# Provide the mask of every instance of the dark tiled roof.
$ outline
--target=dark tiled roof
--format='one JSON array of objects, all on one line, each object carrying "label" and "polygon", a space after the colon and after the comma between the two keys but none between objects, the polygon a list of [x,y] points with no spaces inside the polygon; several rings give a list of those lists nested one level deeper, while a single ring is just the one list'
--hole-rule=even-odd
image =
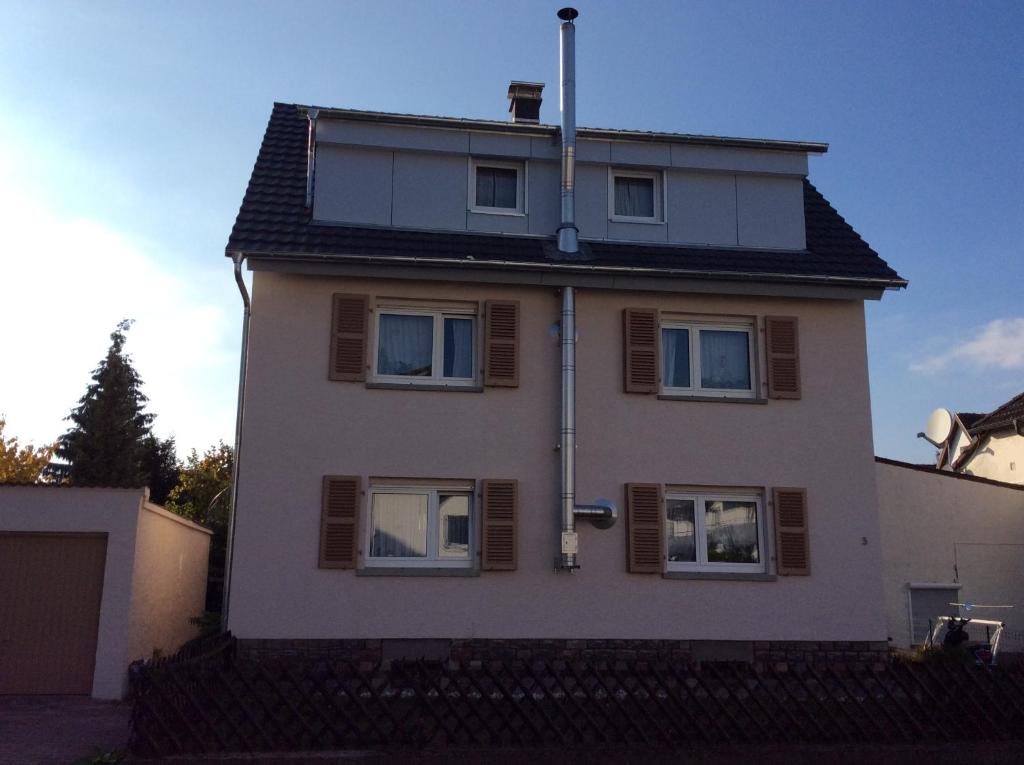
[{"label": "dark tiled roof", "polygon": [[975,423],[986,416],[984,413],[958,412],[956,416],[966,429],[971,429]]},{"label": "dark tiled roof", "polygon": [[1020,420],[1024,425],[1024,393],[1021,393],[982,417],[973,424],[968,426],[972,435],[990,432],[1012,427],[1015,420]]},{"label": "dark tiled roof", "polygon": [[569,263],[554,257],[553,238],[394,229],[312,223],[305,202],[308,123],[299,105],[275,104],[254,169],[226,249],[229,253],[241,251],[251,255],[278,256],[286,255],[319,258],[416,258],[418,262],[462,260],[468,266],[479,267],[498,262],[509,267],[530,268],[532,264],[556,267],[607,269],[641,268],[668,274],[756,279],[770,281],[794,278],[810,281],[870,281],[876,286],[905,286],[905,282],[873,251],[809,182],[804,183],[807,252],[690,247],[589,241],[589,259]]}]

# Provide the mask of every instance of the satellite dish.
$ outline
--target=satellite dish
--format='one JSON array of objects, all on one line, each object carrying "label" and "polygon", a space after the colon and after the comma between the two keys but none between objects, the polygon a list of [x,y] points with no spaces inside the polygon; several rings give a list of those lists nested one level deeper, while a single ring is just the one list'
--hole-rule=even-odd
[{"label": "satellite dish", "polygon": [[925,433],[928,440],[935,444],[942,444],[950,434],[953,426],[953,418],[951,413],[946,409],[942,408],[938,408],[931,413],[928,419]]}]

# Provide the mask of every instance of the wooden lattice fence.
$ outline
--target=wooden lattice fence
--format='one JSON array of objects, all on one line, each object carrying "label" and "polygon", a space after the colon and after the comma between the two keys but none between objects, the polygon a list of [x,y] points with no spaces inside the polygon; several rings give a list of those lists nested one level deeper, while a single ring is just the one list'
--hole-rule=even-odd
[{"label": "wooden lattice fence", "polygon": [[725,663],[682,664],[643,662],[538,661],[534,662],[400,662],[372,665],[342,660],[293,657],[258,660],[236,656],[234,640],[228,637],[191,647],[189,654],[133,667],[132,750],[142,756],[226,752],[334,750],[383,746],[519,746],[619,744],[650,745],[827,742],[907,742],[1024,739],[1024,672],[1020,668],[992,670],[955,663],[890,663],[883,665],[778,666]]}]

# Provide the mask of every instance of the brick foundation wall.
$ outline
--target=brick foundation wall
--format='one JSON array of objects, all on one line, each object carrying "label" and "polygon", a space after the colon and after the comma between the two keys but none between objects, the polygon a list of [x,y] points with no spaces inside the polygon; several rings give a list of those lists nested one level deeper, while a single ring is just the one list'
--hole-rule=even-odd
[{"label": "brick foundation wall", "polygon": [[558,660],[682,662],[715,661],[741,661],[763,663],[841,663],[886,661],[889,647],[885,641],[697,641],[675,640],[551,639],[392,640],[388,639],[239,639],[237,648],[242,655],[257,659],[287,656],[306,657],[326,657],[373,663],[384,660],[425,658],[437,660],[472,661],[506,661]]}]

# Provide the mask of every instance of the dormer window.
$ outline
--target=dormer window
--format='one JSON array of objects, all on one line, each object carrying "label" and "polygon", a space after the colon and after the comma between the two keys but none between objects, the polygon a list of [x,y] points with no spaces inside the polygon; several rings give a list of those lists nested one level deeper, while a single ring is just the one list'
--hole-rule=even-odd
[{"label": "dormer window", "polygon": [[475,159],[471,161],[469,194],[471,211],[479,213],[522,215],[525,211],[525,163]]},{"label": "dormer window", "polygon": [[611,168],[609,172],[609,217],[612,221],[629,222],[660,223],[664,221],[662,195],[663,180],[660,172],[648,171],[628,171]]}]

